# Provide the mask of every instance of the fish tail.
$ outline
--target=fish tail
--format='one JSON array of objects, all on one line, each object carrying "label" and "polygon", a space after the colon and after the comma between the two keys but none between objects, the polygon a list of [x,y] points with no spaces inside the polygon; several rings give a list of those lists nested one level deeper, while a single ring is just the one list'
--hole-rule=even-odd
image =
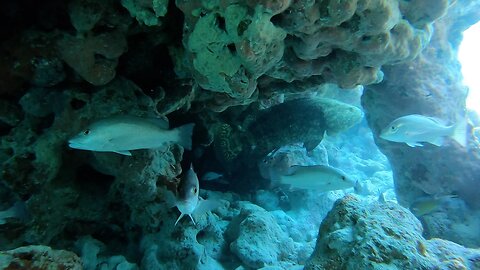
[{"label": "fish tail", "polygon": [[462,118],[458,123],[453,126],[453,132],[451,136],[452,140],[453,139],[459,144],[464,147],[466,147],[467,143],[467,124],[466,119]]},{"label": "fish tail", "polygon": [[278,173],[273,170],[270,170],[269,174],[270,182],[271,187],[278,187],[284,184],[282,181],[282,176]]},{"label": "fish tail", "polygon": [[178,143],[184,147],[185,149],[190,150],[192,149],[192,137],[193,129],[195,124],[194,123],[190,123],[179,127],[177,128],[178,134]]}]

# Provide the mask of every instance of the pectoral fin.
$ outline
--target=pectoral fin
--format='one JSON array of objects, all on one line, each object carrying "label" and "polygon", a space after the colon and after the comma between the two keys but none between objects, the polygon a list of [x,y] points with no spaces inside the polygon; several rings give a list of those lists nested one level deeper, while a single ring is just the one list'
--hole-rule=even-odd
[{"label": "pectoral fin", "polygon": [[[198,199],[200,199],[197,205],[197,206],[192,214],[195,219],[198,219],[198,217],[221,206],[221,204],[219,201],[215,200],[204,200],[200,198]],[[191,216],[192,220],[194,219]]]},{"label": "pectoral fin", "polygon": [[183,218],[184,214],[182,212],[176,221],[174,225],[174,228],[176,226],[179,221]]},{"label": "pectoral fin", "polygon": [[411,147],[417,147],[417,146],[421,147],[424,145],[416,142],[406,142],[407,145]]},{"label": "pectoral fin", "polygon": [[442,146],[444,142],[444,138],[443,137],[440,137],[436,138],[433,140],[429,142],[432,144],[438,146]]},{"label": "pectoral fin", "polygon": [[304,145],[304,147],[307,151],[308,152],[309,152],[313,150],[320,144],[321,140],[321,139],[319,140],[312,140],[304,142],[303,147]]},{"label": "pectoral fin", "polygon": [[127,150],[121,150],[117,151],[114,151],[114,152],[119,154],[128,156],[132,156],[131,152]]}]

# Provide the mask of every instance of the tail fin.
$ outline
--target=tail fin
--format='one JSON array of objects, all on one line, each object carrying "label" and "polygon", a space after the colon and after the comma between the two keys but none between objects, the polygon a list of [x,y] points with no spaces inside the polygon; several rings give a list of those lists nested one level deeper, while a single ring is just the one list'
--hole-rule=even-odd
[{"label": "tail fin", "polygon": [[466,147],[467,143],[467,124],[466,119],[462,118],[453,128],[453,133],[451,136],[452,140],[453,139],[462,146],[465,147]]},{"label": "tail fin", "polygon": [[217,208],[223,205],[222,204],[220,201],[213,199],[209,199],[205,200],[200,198],[199,199],[197,206],[193,212],[192,214],[195,219],[198,219],[199,217],[200,216]]},{"label": "tail fin", "polygon": [[185,149],[190,150],[192,149],[192,139],[193,129],[195,124],[194,123],[190,123],[179,127],[177,128],[178,132],[178,143],[184,147]]}]

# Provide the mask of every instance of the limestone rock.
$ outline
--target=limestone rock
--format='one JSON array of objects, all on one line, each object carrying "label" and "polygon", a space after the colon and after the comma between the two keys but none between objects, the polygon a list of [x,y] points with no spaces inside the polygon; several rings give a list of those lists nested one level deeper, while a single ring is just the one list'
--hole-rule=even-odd
[{"label": "limestone rock", "polygon": [[379,132],[397,117],[412,114],[418,114],[440,118],[450,124],[465,120],[465,98],[468,90],[463,85],[458,61],[455,56],[458,48],[461,32],[472,23],[472,20],[478,20],[479,2],[466,4],[460,1],[450,8],[450,13],[435,23],[436,30],[431,43],[419,57],[410,63],[383,67],[388,79],[380,84],[367,87],[362,102],[369,125],[374,132],[377,145],[388,158],[393,168],[396,191],[400,204],[408,208],[418,199],[427,196],[437,196],[457,194],[464,203],[456,207],[446,207],[438,213],[430,213],[421,218],[429,237],[440,237],[468,246],[477,247],[480,240],[478,235],[472,238],[469,230],[464,228],[465,221],[474,228],[480,221],[477,213],[480,207],[479,190],[471,187],[478,185],[478,175],[480,175],[480,151],[470,139],[469,147],[465,148],[448,139],[442,147],[429,145],[419,148],[412,148],[404,144],[389,142],[378,138]]},{"label": "limestone rock", "polygon": [[427,240],[422,237],[422,225],[409,211],[394,203],[369,203],[351,195],[338,200],[321,225],[315,250],[306,265],[305,270],[322,269],[454,269],[479,269],[478,261],[480,257],[480,251],[462,247],[452,242],[441,240]]},{"label": "limestone rock", "polygon": [[0,268],[5,269],[39,269],[60,270],[64,269],[79,270],[83,269],[80,258],[72,252],[63,250],[54,250],[46,246],[41,246],[26,246],[6,251],[0,251]]}]

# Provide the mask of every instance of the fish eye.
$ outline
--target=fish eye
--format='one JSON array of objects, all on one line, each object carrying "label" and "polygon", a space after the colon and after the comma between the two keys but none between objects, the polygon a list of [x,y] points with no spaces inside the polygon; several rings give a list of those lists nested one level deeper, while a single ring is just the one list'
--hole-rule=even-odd
[{"label": "fish eye", "polygon": [[193,189],[193,193],[196,194],[197,192],[197,188],[195,186]]},{"label": "fish eye", "polygon": [[342,180],[346,180],[346,177],[342,175],[341,178]]},{"label": "fish eye", "polygon": [[89,128],[88,130],[87,128],[83,133],[84,135],[88,135],[90,132]]},{"label": "fish eye", "polygon": [[391,130],[395,130],[397,128],[395,126],[391,126]]}]

